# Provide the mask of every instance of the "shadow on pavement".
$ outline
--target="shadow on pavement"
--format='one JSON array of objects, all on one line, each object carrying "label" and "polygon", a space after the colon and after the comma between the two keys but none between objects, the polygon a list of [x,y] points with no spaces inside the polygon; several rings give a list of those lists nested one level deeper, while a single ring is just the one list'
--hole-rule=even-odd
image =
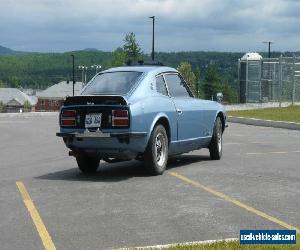
[{"label": "shadow on pavement", "polygon": [[197,162],[210,161],[210,157],[205,155],[197,155],[185,154],[187,155],[182,155],[170,157],[169,160],[168,164],[167,169],[171,169],[180,167],[184,167],[186,165],[192,164]]},{"label": "shadow on pavement", "polygon": [[[135,177],[146,177],[150,176],[144,166],[142,162],[136,161],[130,161],[118,163],[109,164],[101,161],[98,172],[90,175],[81,173],[77,167],[65,170],[55,172],[35,177],[36,179],[53,180],[78,181],[84,181],[107,182],[116,182],[121,181]],[[171,169],[185,166],[193,163],[205,161],[209,160],[209,156],[197,155],[182,155],[174,157],[170,157],[167,169]]]}]

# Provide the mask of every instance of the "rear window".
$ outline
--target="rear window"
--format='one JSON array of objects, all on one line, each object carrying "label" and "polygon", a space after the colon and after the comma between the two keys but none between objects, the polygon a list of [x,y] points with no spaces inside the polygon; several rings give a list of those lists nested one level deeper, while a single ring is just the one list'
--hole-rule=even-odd
[{"label": "rear window", "polygon": [[82,93],[84,95],[110,94],[118,94],[123,95],[127,93],[131,90],[133,86],[141,76],[143,72],[133,72],[135,71],[129,72],[123,72],[119,71],[121,72],[109,72],[100,74],[92,80],[92,81]]}]

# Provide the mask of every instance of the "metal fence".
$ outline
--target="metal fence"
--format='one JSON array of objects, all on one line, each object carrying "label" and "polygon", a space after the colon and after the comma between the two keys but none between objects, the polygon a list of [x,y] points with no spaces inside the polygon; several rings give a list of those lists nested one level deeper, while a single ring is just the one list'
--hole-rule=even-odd
[{"label": "metal fence", "polygon": [[285,102],[292,102],[292,103],[300,101],[300,57],[280,57],[278,58],[262,59],[261,66],[262,64],[262,75],[261,80],[262,98],[266,97],[268,101]]},{"label": "metal fence", "polygon": [[300,57],[281,57],[277,58],[265,58],[255,61],[239,62],[240,99],[241,102],[289,102],[291,103],[300,102]]}]

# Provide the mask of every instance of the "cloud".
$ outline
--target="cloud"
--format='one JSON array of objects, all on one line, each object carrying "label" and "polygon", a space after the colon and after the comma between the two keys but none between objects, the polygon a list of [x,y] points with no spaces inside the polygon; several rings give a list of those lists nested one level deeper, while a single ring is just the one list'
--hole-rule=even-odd
[{"label": "cloud", "polygon": [[104,50],[112,50],[122,44],[122,39],[127,32],[134,31],[144,51],[149,52],[151,45],[151,22],[148,16],[156,15],[156,48],[161,51],[206,50],[233,51],[264,50],[265,46],[260,41],[267,39],[275,40],[275,48],[279,50],[299,50],[300,34],[299,21],[300,2],[291,0],[150,0],[30,0],[1,0],[0,14],[1,18],[0,27],[1,38],[0,44],[20,50],[41,51],[63,51],[93,47]]}]

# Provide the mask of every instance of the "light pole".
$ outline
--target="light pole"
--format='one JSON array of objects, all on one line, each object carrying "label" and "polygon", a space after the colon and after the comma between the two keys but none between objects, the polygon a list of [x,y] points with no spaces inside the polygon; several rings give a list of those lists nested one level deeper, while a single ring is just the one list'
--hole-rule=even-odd
[{"label": "light pole", "polygon": [[271,58],[271,44],[275,43],[272,41],[263,41],[263,43],[268,44],[268,58]]},{"label": "light pole", "polygon": [[152,16],[148,18],[152,19],[152,61],[154,61],[154,41],[155,35],[154,31],[155,27],[155,16]]},{"label": "light pole", "polygon": [[263,41],[263,43],[268,44],[268,60],[269,58],[268,63],[269,61],[268,66],[268,75],[269,81],[267,82],[269,82],[271,77],[270,74],[271,73],[270,69],[270,65],[271,51],[271,44],[275,42],[272,41]]},{"label": "light pole", "polygon": [[86,74],[87,76],[87,71],[88,67],[86,66],[84,71],[85,73],[84,84],[86,84],[86,78],[87,80]]},{"label": "light pole", "polygon": [[72,53],[71,58],[72,56],[72,72],[73,80],[72,78],[73,82],[73,97],[75,93],[74,93],[75,79],[75,61],[74,63],[75,59],[75,57]]},{"label": "light pole", "polygon": [[103,67],[100,65],[92,65],[91,68],[94,69],[95,68],[96,75],[98,72],[98,68],[99,70]]},{"label": "light pole", "polygon": [[86,75],[88,67],[83,65],[81,65],[78,67],[81,71],[82,69],[82,83],[86,84]]}]

